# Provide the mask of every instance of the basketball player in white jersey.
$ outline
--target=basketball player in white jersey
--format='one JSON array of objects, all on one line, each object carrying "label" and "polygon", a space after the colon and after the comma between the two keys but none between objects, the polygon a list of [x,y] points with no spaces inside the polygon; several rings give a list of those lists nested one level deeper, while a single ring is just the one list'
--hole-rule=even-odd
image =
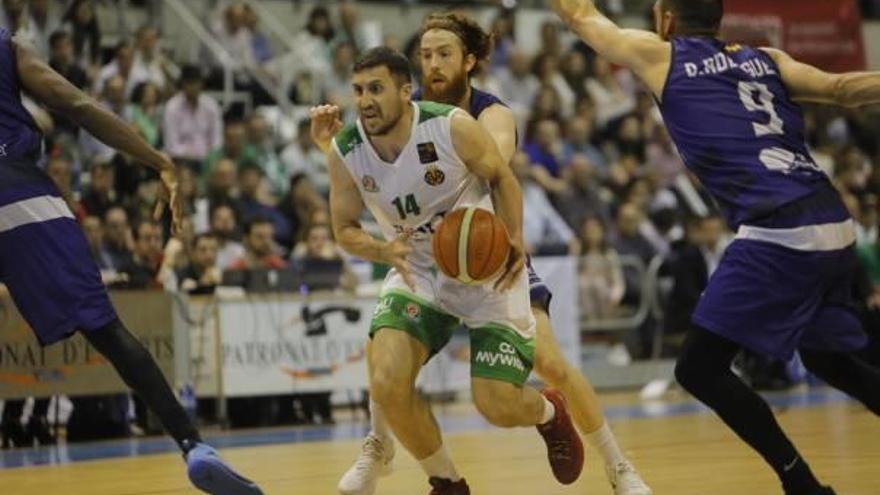
[{"label": "basketball player in white jersey", "polygon": [[[422,99],[454,105],[466,111],[477,120],[493,139],[503,160],[508,164],[516,151],[518,138],[515,120],[510,109],[496,96],[471,87],[470,74],[480,61],[489,57],[492,49],[492,37],[475,21],[459,13],[438,13],[428,16],[422,25],[420,37],[420,57],[422,68],[422,90],[416,92],[416,100]],[[583,436],[604,461],[606,477],[615,495],[651,495],[652,491],[620,449],[613,432],[606,421],[599,399],[586,377],[565,358],[554,335],[549,314],[551,298],[550,289],[528,263],[531,309],[536,321],[536,343],[534,371],[548,386],[558,389],[566,399],[574,422]],[[383,410],[371,402],[371,430],[364,442],[360,456],[340,480],[338,488],[341,495],[374,495],[378,478],[390,472],[394,451],[394,440],[387,432]],[[323,115],[319,110],[313,122],[314,140],[323,148],[328,147],[335,128],[332,124],[319,127]]]},{"label": "basketball player in white jersey", "polygon": [[[352,255],[391,266],[371,326],[368,359],[371,394],[400,443],[417,459],[428,476],[432,495],[469,495],[469,487],[454,468],[443,445],[439,429],[427,404],[415,392],[415,381],[421,367],[448,342],[454,328],[463,323],[471,332],[471,367],[473,400],[478,410],[491,423],[499,427],[537,426],[548,446],[548,457],[557,479],[571,483],[580,475],[584,451],[559,392],[548,390],[541,394],[524,384],[530,372],[534,354],[535,321],[530,311],[522,245],[522,200],[520,187],[484,129],[471,116],[455,107],[428,102],[413,103],[409,61],[401,54],[384,46],[364,53],[354,65],[353,85],[359,120],[345,127],[335,136],[327,159],[331,182],[331,213],[337,242]],[[432,254],[431,239],[434,227],[444,214],[461,207],[480,207],[496,213],[511,235],[511,257],[494,285],[466,285],[437,271]],[[365,206],[377,220],[387,240],[377,240],[361,228],[359,221]]]}]

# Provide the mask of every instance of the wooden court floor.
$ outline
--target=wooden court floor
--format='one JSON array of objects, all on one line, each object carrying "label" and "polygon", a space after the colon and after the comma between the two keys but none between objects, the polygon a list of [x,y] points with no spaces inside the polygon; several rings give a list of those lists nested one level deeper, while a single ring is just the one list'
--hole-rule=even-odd
[{"label": "wooden court floor", "polygon": [[[612,423],[620,441],[657,495],[775,495],[782,494],[774,476],[751,451],[742,445],[713,415],[702,413],[620,421]],[[834,402],[829,404],[777,411],[783,424],[821,479],[833,485],[840,495],[880,495],[880,420],[852,402]],[[573,486],[562,487],[552,479],[538,435],[531,428],[508,431],[489,429],[448,435],[446,443],[461,472],[469,481],[473,495],[611,494],[596,456],[589,452],[583,477]],[[64,465],[0,469],[0,495],[179,495],[200,493],[188,485],[180,457],[174,453],[82,462]],[[222,455],[261,484],[267,495],[333,495],[338,477],[347,468],[359,450],[358,440],[223,449]],[[399,448],[394,473],[380,483],[378,495],[425,495],[429,489],[417,464]],[[612,398],[611,403],[625,403],[635,397]]]}]

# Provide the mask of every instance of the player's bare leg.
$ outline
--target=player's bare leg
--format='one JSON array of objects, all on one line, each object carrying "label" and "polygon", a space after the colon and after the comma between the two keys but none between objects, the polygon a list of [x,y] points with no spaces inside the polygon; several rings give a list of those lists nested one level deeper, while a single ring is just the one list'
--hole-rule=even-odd
[{"label": "player's bare leg", "polygon": [[653,492],[643,481],[633,466],[623,454],[618,446],[614,435],[606,421],[598,396],[586,377],[565,358],[554,335],[548,314],[541,308],[533,306],[532,312],[536,320],[537,330],[534,370],[549,386],[559,390],[567,401],[573,420],[590,445],[603,457],[607,477],[617,495],[649,495]]},{"label": "player's bare leg", "polygon": [[391,429],[400,442],[419,462],[434,486],[438,479],[453,484],[450,490],[444,489],[435,493],[459,493],[458,488],[466,489],[466,485],[457,472],[443,445],[439,427],[428,405],[415,391],[415,382],[419,371],[430,355],[427,347],[407,333],[389,328],[382,328],[375,333],[369,357],[370,390],[374,401],[380,406]]}]

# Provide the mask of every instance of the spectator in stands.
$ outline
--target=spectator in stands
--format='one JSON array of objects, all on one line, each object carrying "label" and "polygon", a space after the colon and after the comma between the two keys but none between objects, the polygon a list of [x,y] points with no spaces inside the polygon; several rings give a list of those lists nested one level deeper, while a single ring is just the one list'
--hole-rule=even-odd
[{"label": "spectator in stands", "polygon": [[262,114],[255,112],[247,119],[246,140],[246,155],[254,157],[254,162],[262,169],[269,184],[271,192],[275,198],[281,197],[286,191],[289,184],[289,175],[277,151],[271,126]]},{"label": "spectator in stands", "polygon": [[126,109],[126,119],[134,125],[137,130],[141,135],[151,146],[156,147],[159,143],[160,134],[161,114],[159,104],[159,91],[157,86],[151,82],[141,82],[134,87],[131,96],[131,102]]},{"label": "spectator in stands", "polygon": [[59,30],[53,32],[49,39],[50,54],[49,57],[49,63],[51,67],[79,89],[85,89],[89,86],[89,82],[87,74],[76,62],[72,36],[68,32]]},{"label": "spectator in stands", "polygon": [[236,119],[228,119],[224,126],[222,145],[211,151],[205,161],[205,166],[203,170],[203,177],[210,177],[216,164],[221,159],[226,159],[230,160],[235,164],[236,168],[240,167],[246,163],[258,163],[259,158],[256,148],[247,146],[247,131],[243,121]]},{"label": "spectator in stands", "polygon": [[245,223],[254,218],[266,218],[273,223],[275,239],[281,246],[288,246],[291,241],[291,233],[289,225],[283,214],[271,205],[265,186],[264,174],[261,168],[255,164],[247,164],[239,168],[238,180],[240,191],[239,200],[240,216]]},{"label": "spectator in stands", "polygon": [[50,35],[60,27],[61,23],[60,15],[57,14],[52,7],[50,0],[30,0],[28,7],[29,14],[27,19],[26,26],[28,37],[33,43],[38,52],[44,59],[48,59],[50,52],[49,43]]},{"label": "spectator in stands", "polygon": [[297,244],[290,257],[293,265],[308,271],[310,262],[316,260],[340,260],[343,264],[343,270],[340,280],[340,287],[352,291],[357,287],[357,278],[346,261],[342,251],[333,240],[331,227],[326,223],[314,223],[307,229],[304,241]]},{"label": "spectator in stands", "polygon": [[13,33],[19,33],[26,30],[26,19],[25,14],[26,0],[3,0],[0,11],[0,27],[4,27]]},{"label": "spectator in stands", "polygon": [[150,26],[141,26],[136,34],[134,58],[131,73],[132,84],[136,85],[147,82],[153,83],[162,95],[168,95],[173,89],[170,82],[175,78],[171,77],[177,72],[177,68],[172,61],[163,55],[159,47],[159,32],[157,28]]},{"label": "spectator in stands", "polygon": [[613,143],[614,156],[631,155],[637,157],[640,163],[644,162],[645,158],[645,149],[646,145],[641,123],[638,117],[634,115],[628,115],[619,120],[614,134]]},{"label": "spectator in stands", "polygon": [[290,188],[288,192],[279,202],[278,209],[285,217],[290,228],[293,241],[301,240],[305,234],[305,227],[311,223],[310,218],[314,211],[327,209],[327,203],[323,196],[319,193],[306,175],[300,173],[292,176],[290,180]]},{"label": "spectator in stands", "polygon": [[657,174],[660,187],[665,188],[671,186],[676,179],[684,170],[684,165],[669,137],[666,127],[661,125],[655,127],[653,133],[646,149],[646,167],[653,172]]},{"label": "spectator in stands", "polygon": [[561,72],[568,86],[574,94],[576,101],[586,95],[586,87],[584,82],[588,75],[587,58],[580,50],[571,49],[563,56],[561,67]]},{"label": "spectator in stands", "polygon": [[72,189],[71,163],[69,159],[59,153],[48,158],[45,171],[49,178],[53,181],[60,192],[63,199],[78,220],[80,220],[86,216],[86,212],[74,196]]},{"label": "spectator in stands", "polygon": [[108,210],[112,207],[119,204],[115,187],[115,170],[112,162],[104,159],[98,159],[90,166],[90,180],[89,185],[85,193],[83,194],[81,202],[88,215],[95,216],[99,219],[103,218]]},{"label": "spectator in stands", "polygon": [[200,234],[195,237],[192,255],[188,264],[177,272],[177,279],[179,283],[179,289],[190,294],[211,294],[222,281],[222,273],[218,266],[218,254],[219,246],[218,239],[211,234]]},{"label": "spectator in stands", "polygon": [[109,285],[119,281],[118,274],[115,268],[113,260],[110,254],[107,250],[104,245],[105,232],[100,217],[94,216],[87,216],[82,221],[82,227],[92,256],[100,270],[102,280],[105,285]]},{"label": "spectator in stands", "polygon": [[629,255],[638,257],[646,266],[657,253],[651,243],[642,235],[641,230],[642,223],[646,221],[643,212],[636,205],[629,203],[625,203],[618,209],[617,216],[617,237],[614,245],[616,250],[623,255]]},{"label": "spectator in stands", "polygon": [[[125,81],[121,76],[117,75],[109,78],[105,82],[101,96],[100,103],[118,116],[124,118],[126,106],[125,87]],[[79,139],[81,159],[88,163],[96,159],[109,159],[116,154],[116,150],[100,141],[83,129],[81,129]]]},{"label": "spectator in stands", "polygon": [[106,211],[104,224],[105,226],[105,247],[112,261],[112,268],[118,270],[127,265],[130,264],[131,260],[134,243],[127,213],[121,206],[114,206]]},{"label": "spectator in stands", "polygon": [[544,190],[532,178],[531,168],[528,155],[519,150],[514,156],[511,163],[511,168],[522,186],[524,209],[528,212],[523,221],[523,232],[526,250],[531,254],[556,254],[565,253],[576,254],[578,250],[578,243],[574,233],[551,204]]},{"label": "spectator in stands", "polygon": [[354,102],[351,87],[352,68],[355,56],[355,49],[353,43],[346,41],[341,41],[333,49],[333,54],[331,70],[321,79],[320,92],[323,102],[338,105],[342,111],[343,115],[352,116],[354,111]]},{"label": "spectator in stands", "polygon": [[163,237],[161,225],[151,220],[142,220],[134,230],[134,248],[133,255],[128,264],[121,267],[119,271],[127,275],[127,280],[117,286],[120,288],[133,289],[154,289],[162,287],[159,277],[163,258]]},{"label": "spectator in stands", "polygon": [[[516,51],[515,32],[515,25],[516,15],[514,11],[510,9],[501,9],[493,20],[491,26],[491,30],[495,45],[491,55],[491,69],[493,72],[504,67],[509,67],[510,59]],[[509,103],[511,100],[505,100]]]},{"label": "spectator in stands", "polygon": [[90,74],[96,74],[98,65],[100,61],[101,39],[101,31],[92,0],[73,0],[63,18],[67,30],[72,33],[75,57],[78,64]]},{"label": "spectator in stands", "polygon": [[217,239],[218,243],[217,266],[221,271],[227,268],[236,260],[245,256],[245,248],[238,240],[240,237],[237,227],[237,222],[235,210],[227,204],[220,204],[212,207],[211,214],[211,234]]},{"label": "spectator in stands", "polygon": [[533,103],[528,127],[526,135],[531,135],[530,129],[531,125],[542,120],[547,119],[553,120],[557,122],[561,122],[563,113],[561,100],[557,92],[552,85],[545,84],[541,84]]},{"label": "spectator in stands", "polygon": [[164,148],[172,157],[192,162],[201,171],[201,163],[211,151],[221,146],[223,129],[222,116],[219,104],[209,96],[202,94],[203,78],[200,69],[195,66],[186,66],[181,70],[180,91],[167,102],[164,110],[162,126]]},{"label": "spectator in stands", "polygon": [[256,12],[250,4],[245,3],[243,6],[244,10],[243,22],[245,27],[251,34],[251,46],[254,59],[256,63],[263,64],[271,60],[273,56],[270,41],[268,36],[259,29],[259,18]]},{"label": "spectator in stands", "polygon": [[703,218],[692,218],[688,223],[686,241],[673,251],[668,261],[669,271],[673,284],[666,301],[664,329],[664,344],[669,345],[676,349],[680,347],[684,335],[690,327],[691,316],[708,282],[709,278],[717,267],[726,245],[723,238],[725,230],[723,220],[714,214]]},{"label": "spectator in stands", "polygon": [[596,118],[598,129],[603,130],[611,123],[636,109],[636,101],[633,95],[626,90],[617,77],[608,61],[600,57],[595,57],[593,67],[593,77],[587,79],[586,84],[587,91],[596,106]]},{"label": "spectator in stands", "polygon": [[579,275],[580,301],[581,310],[588,318],[595,319],[610,318],[614,316],[625,292],[624,276],[620,261],[616,251],[609,245],[605,233],[605,226],[598,217],[587,217],[582,224],[581,233],[581,242],[583,246],[583,255],[580,266]]},{"label": "spectator in stands", "polygon": [[112,77],[119,76],[125,81],[125,94],[126,98],[130,97],[135,85],[137,82],[131,76],[133,66],[134,52],[132,45],[127,41],[120,41],[114,49],[114,55],[113,59],[101,68],[95,83],[94,92],[98,94],[102,93],[105,82]]},{"label": "spectator in stands", "polygon": [[574,92],[559,69],[559,55],[546,51],[537,56],[533,62],[533,72],[542,85],[552,87],[556,92],[560,105],[559,109],[562,116],[566,117],[571,114],[576,100],[576,96]]},{"label": "spectator in stands", "polygon": [[265,218],[255,218],[246,224],[244,241],[245,255],[230,263],[228,270],[246,270],[262,268],[279,269],[286,267],[286,261],[279,255],[274,239],[275,233],[272,221]]},{"label": "spectator in stands", "polygon": [[500,97],[510,106],[518,123],[522,124],[528,120],[530,110],[540,87],[540,83],[537,78],[530,70],[530,59],[523,51],[516,49],[509,54],[506,66],[498,71],[497,76],[500,89]]},{"label": "spectator in stands", "polygon": [[596,168],[587,156],[582,154],[576,154],[571,159],[565,173],[565,188],[554,196],[557,209],[572,229],[581,229],[587,219],[593,217],[599,218],[603,225],[607,225],[611,220],[609,200],[603,197],[609,193],[603,190],[596,178],[597,174]]},{"label": "spectator in stands", "polygon": [[872,193],[867,193],[861,196],[858,215],[854,217],[857,221],[856,226],[857,242],[859,245],[876,243],[878,238],[878,206],[877,195]]},{"label": "spectator in stands", "polygon": [[237,70],[239,81],[244,81],[249,79],[244,69],[257,66],[253,51],[252,34],[246,24],[246,16],[244,4],[239,1],[226,6],[222,13],[222,17],[215,22],[212,28],[213,33],[219,43],[231,57],[230,61]]},{"label": "spectator in stands", "polygon": [[241,207],[239,203],[239,191],[237,178],[238,174],[238,168],[231,159],[222,158],[215,165],[207,184],[207,193],[209,205],[224,204],[230,205],[236,213],[236,217],[241,215]]},{"label": "spectator in stands", "polygon": [[593,143],[594,134],[593,121],[583,116],[575,115],[567,121],[563,157],[563,162],[570,163],[575,154],[584,155],[590,162],[593,166],[598,167],[602,172],[606,171],[608,165],[607,160],[603,154]]},{"label": "spectator in stands", "polygon": [[553,177],[560,177],[562,169],[564,147],[560,134],[559,124],[554,120],[548,119],[544,119],[535,123],[533,127],[534,132],[529,141],[525,146],[523,150],[527,153],[531,163],[542,167]]},{"label": "spectator in stands", "polygon": [[310,134],[310,124],[309,119],[303,119],[297,125],[297,139],[286,146],[281,155],[284,168],[291,176],[302,174],[308,177],[314,187],[325,197],[329,194],[329,176],[324,161],[324,155],[314,143]]}]

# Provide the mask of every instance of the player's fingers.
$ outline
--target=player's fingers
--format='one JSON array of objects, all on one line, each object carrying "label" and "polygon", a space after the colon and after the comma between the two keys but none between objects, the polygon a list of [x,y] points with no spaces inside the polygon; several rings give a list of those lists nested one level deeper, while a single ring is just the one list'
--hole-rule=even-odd
[{"label": "player's fingers", "polygon": [[525,266],[524,260],[522,258],[518,258],[509,265],[502,276],[495,282],[495,288],[500,291],[506,291],[513,287]]},{"label": "player's fingers", "polygon": [[396,267],[399,273],[400,273],[406,284],[414,293],[415,291],[415,284],[407,262],[403,260],[403,262],[398,263]]},{"label": "player's fingers", "polygon": [[165,211],[166,203],[164,199],[158,199],[154,207],[152,218],[156,222],[160,221]]}]

